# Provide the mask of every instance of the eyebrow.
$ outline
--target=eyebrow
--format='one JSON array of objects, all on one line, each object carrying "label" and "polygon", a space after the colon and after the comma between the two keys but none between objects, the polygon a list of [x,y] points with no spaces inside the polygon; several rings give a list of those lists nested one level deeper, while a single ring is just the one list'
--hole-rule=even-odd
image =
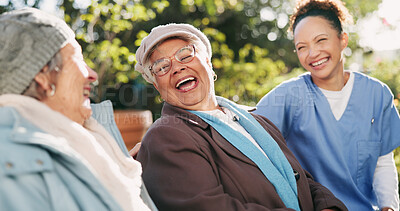
[{"label": "eyebrow", "polygon": [[[171,52],[170,50],[169,50],[165,52],[160,51],[158,47],[160,46],[157,46],[152,53],[152,55],[148,58],[150,59],[151,57],[156,51],[161,54],[167,54]],[[155,59],[155,61],[157,61],[161,59],[173,57],[181,48],[178,49],[178,50],[174,52],[171,56],[167,55],[164,55],[159,58]]]},{"label": "eyebrow", "polygon": [[327,37],[330,35],[326,34],[320,34],[316,36],[312,39],[315,40],[322,36],[327,36]]},{"label": "eyebrow", "polygon": [[[328,38],[328,34],[322,33],[323,34],[319,34],[312,39],[313,41],[317,39],[322,36],[327,36]],[[300,44],[303,44],[305,42],[299,42],[295,44],[295,48],[296,47]]]}]

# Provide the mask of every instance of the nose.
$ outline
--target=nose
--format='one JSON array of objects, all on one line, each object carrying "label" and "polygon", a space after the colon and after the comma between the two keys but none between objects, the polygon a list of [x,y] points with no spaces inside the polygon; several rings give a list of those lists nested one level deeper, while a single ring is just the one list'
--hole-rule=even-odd
[{"label": "nose", "polygon": [[183,64],[179,62],[174,59],[171,62],[172,74],[174,75],[186,69],[187,68],[186,65]]},{"label": "nose", "polygon": [[86,64],[86,68],[88,71],[88,80],[91,82],[93,82],[97,80],[98,76],[96,72],[88,66]]},{"label": "nose", "polygon": [[308,51],[310,57],[313,58],[318,56],[320,52],[318,48],[316,47],[310,47],[309,49],[309,53]]}]

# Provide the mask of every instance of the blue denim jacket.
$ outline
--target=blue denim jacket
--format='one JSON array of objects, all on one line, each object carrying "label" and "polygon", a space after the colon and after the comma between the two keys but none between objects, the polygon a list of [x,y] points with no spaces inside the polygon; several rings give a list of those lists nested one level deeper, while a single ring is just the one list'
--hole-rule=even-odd
[{"label": "blue denim jacket", "polygon": [[[0,107],[0,210],[38,210],[43,211],[50,210],[54,211],[61,210],[83,210],[87,211],[112,210],[123,210],[120,206],[100,182],[87,168],[80,160],[62,153],[58,150],[43,144],[49,141],[57,141],[55,137],[46,133],[29,122],[25,119],[12,107]],[[116,126],[114,121],[106,123],[106,128],[116,138],[119,145],[125,154],[129,156],[127,149],[123,145],[122,139]],[[96,111],[94,115],[112,117],[112,112],[107,114],[104,112],[112,110],[111,103],[107,102],[94,107]],[[144,187],[143,186],[142,191],[143,200],[148,204],[153,206],[152,209],[156,210]],[[101,111],[101,115],[98,115],[97,111]]]}]

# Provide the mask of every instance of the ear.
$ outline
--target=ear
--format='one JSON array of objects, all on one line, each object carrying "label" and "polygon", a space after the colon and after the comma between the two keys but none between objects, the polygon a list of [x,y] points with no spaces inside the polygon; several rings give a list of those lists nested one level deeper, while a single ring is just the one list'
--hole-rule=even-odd
[{"label": "ear", "polygon": [[212,65],[210,60],[207,56],[206,59],[206,61],[210,68],[212,69]]},{"label": "ear", "polygon": [[348,38],[349,40],[348,34],[345,32],[344,32],[340,35],[341,45],[341,49],[343,50],[347,47],[348,43]]},{"label": "ear", "polygon": [[50,84],[51,84],[49,75],[47,74],[46,73],[48,69],[48,68],[47,64],[34,78],[34,79],[40,87],[42,89],[46,91],[52,88]]}]

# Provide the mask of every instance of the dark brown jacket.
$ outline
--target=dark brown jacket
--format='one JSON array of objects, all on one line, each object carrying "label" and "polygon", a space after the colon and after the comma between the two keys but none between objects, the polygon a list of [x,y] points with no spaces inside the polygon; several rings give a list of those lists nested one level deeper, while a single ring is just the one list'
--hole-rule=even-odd
[{"label": "dark brown jacket", "polygon": [[[143,139],[141,148],[137,157],[143,167],[143,178],[151,197],[160,210],[217,211],[253,210],[293,210],[286,207],[272,185],[254,163],[229,143],[213,128],[197,116],[180,108],[175,107],[165,103],[162,112],[162,116],[151,127]],[[303,211],[321,210],[325,208],[336,208],[340,210],[347,210],[344,204],[337,199],[330,191],[312,179],[311,175],[304,171],[292,153],[288,149],[280,132],[270,121],[261,116],[253,115],[278,143],[295,171],[299,173],[297,181],[299,203]]]}]

